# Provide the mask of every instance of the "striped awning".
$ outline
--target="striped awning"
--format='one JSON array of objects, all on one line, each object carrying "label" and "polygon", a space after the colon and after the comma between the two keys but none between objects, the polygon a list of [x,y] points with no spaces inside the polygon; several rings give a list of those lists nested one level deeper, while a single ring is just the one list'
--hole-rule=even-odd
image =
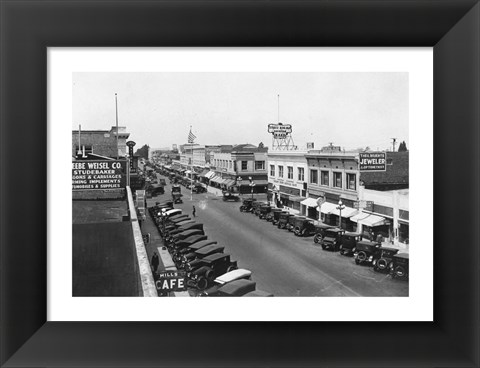
[{"label": "striped awning", "polygon": [[289,200],[294,202],[298,202],[300,203],[306,199],[305,197],[297,196],[291,196],[289,199]]},{"label": "striped awning", "polygon": [[303,205],[310,207],[318,207],[317,200],[316,200],[310,197],[307,198],[301,202],[299,202]]},{"label": "striped awning", "polygon": [[204,175],[207,179],[210,179],[215,175],[215,171],[210,171]]},{"label": "striped awning", "polygon": [[330,202],[326,202],[322,204],[321,207],[317,207],[317,209],[320,208],[321,213],[328,214],[335,210],[336,204],[328,203]]},{"label": "striped awning", "polygon": [[361,212],[356,215],[350,218],[351,221],[371,227],[383,225],[385,224],[386,220],[384,217],[371,214],[363,212]]},{"label": "striped awning", "polygon": [[[341,216],[344,218],[349,218],[357,214],[358,212],[358,210],[357,209],[345,206],[342,210],[341,212]],[[337,209],[338,205],[336,205],[334,210],[333,210],[329,213],[332,214],[339,216],[340,215],[340,211],[341,210]]]}]

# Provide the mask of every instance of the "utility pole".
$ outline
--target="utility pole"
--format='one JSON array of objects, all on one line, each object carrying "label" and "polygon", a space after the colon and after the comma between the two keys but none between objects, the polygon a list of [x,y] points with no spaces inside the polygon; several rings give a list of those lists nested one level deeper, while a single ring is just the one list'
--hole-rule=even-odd
[{"label": "utility pole", "polygon": [[395,152],[396,138],[391,138],[392,140],[393,151],[391,152]]},{"label": "utility pole", "polygon": [[117,97],[117,93],[115,93],[116,112],[116,141],[117,161],[119,157],[118,152],[119,145],[118,141],[119,137],[118,122],[118,112]]}]

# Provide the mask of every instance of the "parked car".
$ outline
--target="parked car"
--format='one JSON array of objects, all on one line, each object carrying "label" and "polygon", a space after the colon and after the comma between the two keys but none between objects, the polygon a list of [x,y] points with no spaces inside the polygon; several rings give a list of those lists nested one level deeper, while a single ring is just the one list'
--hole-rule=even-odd
[{"label": "parked car", "polygon": [[243,297],[271,297],[275,296],[271,293],[261,290],[256,290],[249,292],[243,295]]},{"label": "parked car", "polygon": [[279,221],[282,214],[288,214],[288,212],[283,210],[279,210],[281,211],[276,211],[273,213],[272,224],[278,226]]},{"label": "parked car", "polygon": [[240,201],[239,192],[225,191],[226,190],[222,191],[223,197],[223,201],[233,201],[237,202]]},{"label": "parked car", "polygon": [[192,223],[186,224],[181,226],[176,229],[169,231],[167,235],[170,236],[170,237],[175,235],[176,234],[189,230],[198,229],[203,230],[203,225],[204,224],[195,222],[196,223]]},{"label": "parked car", "polygon": [[192,244],[184,248],[179,250],[176,254],[178,258],[178,261],[184,263],[190,260],[193,260],[196,256],[194,252],[209,245],[212,245],[217,244],[217,241],[210,240],[206,240],[200,241]]},{"label": "parked car", "polygon": [[197,288],[206,287],[217,277],[226,273],[234,270],[238,268],[236,260],[232,262],[229,254],[220,253],[216,253],[197,260],[198,264],[196,268],[191,271],[187,270],[187,277],[194,282],[197,286]]},{"label": "parked car", "polygon": [[256,285],[255,281],[250,280],[240,279],[241,280],[236,280],[229,283],[221,287],[214,293],[208,296],[223,297],[239,297],[243,296],[248,293],[255,291]]},{"label": "parked car", "polygon": [[365,240],[357,241],[356,249],[354,255],[356,264],[362,264],[367,263],[371,264],[377,252],[381,245],[378,243]]},{"label": "parked car", "polygon": [[269,204],[265,204],[258,207],[258,217],[261,219],[265,219],[268,214],[271,210],[271,206]]},{"label": "parked car", "polygon": [[294,215],[294,216],[288,218],[288,221],[286,225],[286,229],[290,232],[292,232],[294,231],[295,223],[297,220],[297,219],[301,220],[307,218],[303,216]]},{"label": "parked car", "polygon": [[379,272],[388,272],[390,269],[390,265],[393,260],[393,256],[398,253],[399,249],[395,248],[381,246],[376,253],[372,262],[373,267],[374,271]]},{"label": "parked car", "polygon": [[180,209],[171,209],[164,212],[164,216],[167,218],[177,215],[182,214],[182,210]]},{"label": "parked car", "polygon": [[172,199],[175,204],[179,204],[183,203],[182,196],[184,196],[180,193],[176,192],[177,193],[172,193]]},{"label": "parked car", "polygon": [[256,199],[250,198],[246,198],[248,199],[244,199],[242,204],[239,209],[240,209],[241,212],[251,212],[253,207],[253,203],[256,202]]},{"label": "parked car", "polygon": [[342,237],[345,232],[345,230],[338,228],[330,228],[332,229],[327,229],[324,234],[325,234],[320,243],[322,247],[323,250],[330,250],[334,251],[334,252],[339,250],[342,244]]},{"label": "parked car", "polygon": [[[208,289],[197,295],[199,297],[204,297],[213,295],[217,292],[219,288],[226,284],[236,280],[243,279],[251,280],[251,271],[244,269],[236,269],[219,276],[213,280],[212,285]],[[203,280],[209,280],[203,277],[198,280],[202,280],[200,284],[197,282],[196,286],[199,290],[203,290],[210,285],[210,282],[207,282],[207,286],[205,286],[205,282]]]},{"label": "parked car", "polygon": [[188,247],[195,243],[200,241],[207,240],[207,236],[203,234],[194,234],[190,236],[175,243],[171,244],[172,253],[175,254],[180,250]]},{"label": "parked car", "polygon": [[360,233],[346,232],[345,232],[342,237],[342,243],[340,247],[340,254],[347,256],[349,255],[353,255],[354,254],[357,242],[361,240],[362,238]]},{"label": "parked car", "polygon": [[201,229],[190,229],[173,235],[168,238],[169,243],[173,243],[175,244],[182,240],[189,238],[190,236],[197,235],[204,235],[204,231]]},{"label": "parked car", "polygon": [[277,227],[281,229],[285,229],[288,223],[289,223],[289,219],[294,216],[294,215],[287,212],[282,212],[281,214],[280,212],[279,218],[277,223]]},{"label": "parked car", "polygon": [[191,255],[191,253],[187,254],[182,257],[182,264],[185,269],[190,272],[198,268],[202,265],[201,260],[211,255],[219,253],[223,253],[225,247],[217,244],[209,245],[195,251]]},{"label": "parked car", "polygon": [[206,192],[206,188],[205,188],[199,183],[195,183],[192,189],[193,192],[196,193],[202,193]]},{"label": "parked car", "polygon": [[319,244],[325,235],[325,231],[329,229],[334,228],[334,226],[329,225],[322,223],[320,223],[315,225],[315,229],[314,242]]},{"label": "parked car", "polygon": [[147,195],[148,193],[151,197],[155,197],[155,196],[164,194],[164,189],[163,185],[157,184],[151,184],[146,187]]},{"label": "parked car", "polygon": [[293,231],[296,236],[308,236],[312,235],[316,233],[315,226],[313,220],[310,219],[305,217],[296,217],[294,221],[294,225]]},{"label": "parked car", "polygon": [[261,206],[265,206],[269,204],[266,202],[256,201],[252,203],[252,213],[256,215],[257,217],[259,214],[259,209]]},{"label": "parked car", "polygon": [[273,208],[266,214],[265,219],[269,222],[273,222],[274,218],[274,214],[277,213],[282,212],[282,210],[277,208]]},{"label": "parked car", "polygon": [[390,265],[390,273],[393,278],[398,278],[407,280],[409,277],[409,254],[407,253],[399,253],[395,255],[394,255],[392,261]]}]

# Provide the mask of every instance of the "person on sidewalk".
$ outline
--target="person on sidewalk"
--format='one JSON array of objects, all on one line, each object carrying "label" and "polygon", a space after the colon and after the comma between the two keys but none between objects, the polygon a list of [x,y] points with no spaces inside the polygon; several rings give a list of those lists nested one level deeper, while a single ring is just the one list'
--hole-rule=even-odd
[{"label": "person on sidewalk", "polygon": [[157,253],[158,252],[154,252],[151,263],[153,273],[156,275],[159,264],[159,257]]},{"label": "person on sidewalk", "polygon": [[196,217],[196,210],[195,206],[193,206],[192,213],[193,217]]}]

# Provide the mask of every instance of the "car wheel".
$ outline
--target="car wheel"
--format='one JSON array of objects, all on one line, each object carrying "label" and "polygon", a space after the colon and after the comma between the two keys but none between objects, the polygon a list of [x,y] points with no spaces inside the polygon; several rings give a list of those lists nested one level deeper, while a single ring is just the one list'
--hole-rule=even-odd
[{"label": "car wheel", "polygon": [[401,266],[397,266],[395,269],[395,273],[394,274],[398,277],[405,277],[406,273],[404,267]]},{"label": "car wheel", "polygon": [[340,252],[341,255],[345,255],[345,253],[344,249],[341,249]]},{"label": "car wheel", "polygon": [[362,262],[366,260],[367,258],[367,254],[363,251],[359,251],[361,252],[358,252],[357,256],[356,261]]},{"label": "car wheel", "polygon": [[197,289],[201,290],[205,290],[207,288],[208,284],[208,280],[206,278],[202,277],[200,277],[197,281]]},{"label": "car wheel", "polygon": [[377,268],[380,270],[385,270],[388,266],[388,264],[387,260],[383,259],[384,258],[380,258],[376,263]]},{"label": "car wheel", "polygon": [[300,236],[300,230],[297,226],[294,230],[294,234],[297,236]]},{"label": "car wheel", "polygon": [[210,269],[205,272],[205,278],[210,281],[213,281],[214,277],[214,273],[213,270]]}]

